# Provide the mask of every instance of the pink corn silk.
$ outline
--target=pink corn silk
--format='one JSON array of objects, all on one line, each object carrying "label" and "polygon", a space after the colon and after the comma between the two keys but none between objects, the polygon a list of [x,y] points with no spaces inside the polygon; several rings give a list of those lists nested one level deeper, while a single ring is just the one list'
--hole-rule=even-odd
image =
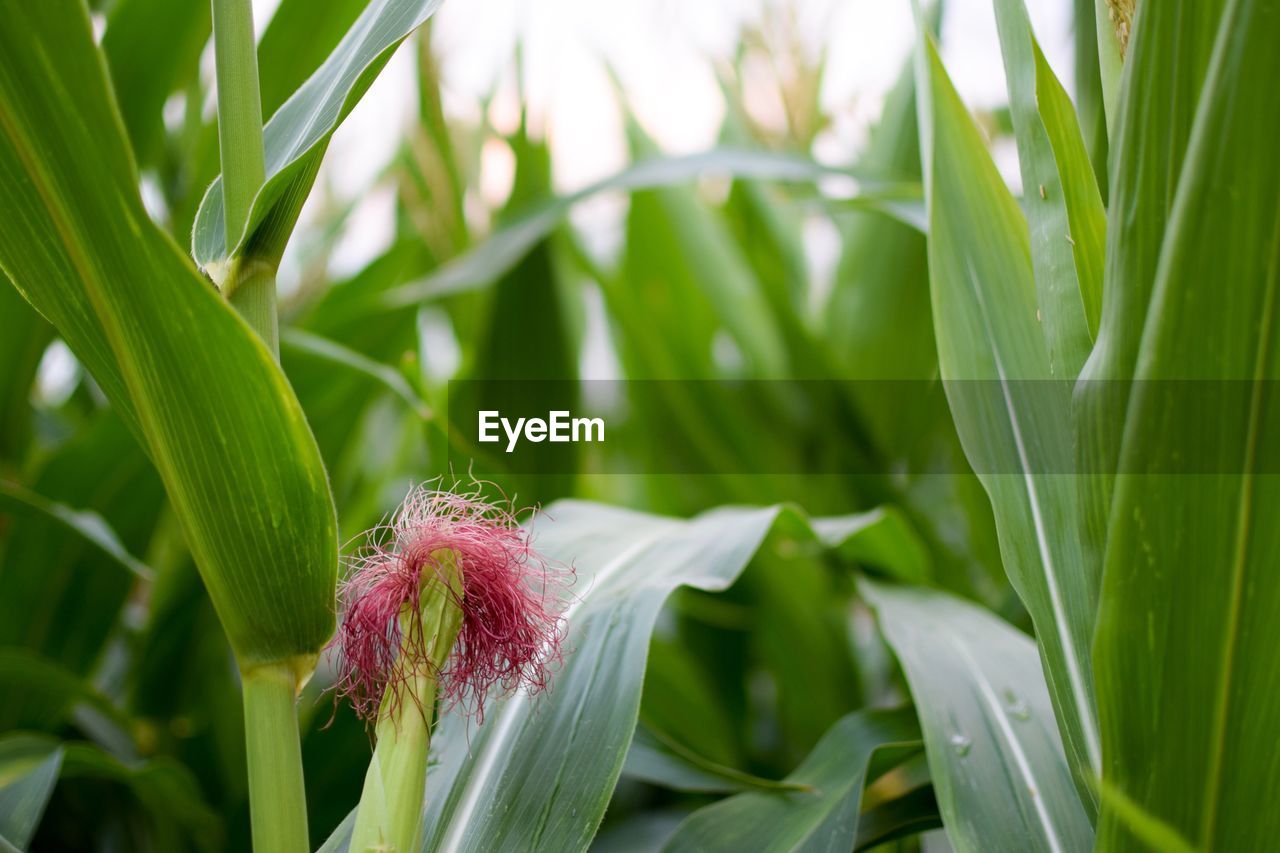
[{"label": "pink corn silk", "polygon": [[[351,562],[352,572],[339,590],[343,612],[340,629],[329,647],[339,655],[338,695],[347,698],[362,719],[375,720],[387,689],[392,702],[401,701],[401,683],[413,672],[427,671],[436,677],[439,696],[447,707],[457,705],[482,720],[484,698],[496,688],[507,694],[521,688],[533,695],[548,687],[550,669],[560,661],[564,627],[561,617],[573,571],[550,564],[531,547],[528,531],[520,526],[509,506],[494,506],[473,496],[416,487],[388,523],[368,531],[364,548]],[[440,582],[436,553],[453,552],[462,576],[463,599],[449,593],[464,614],[455,647],[438,670],[430,661],[431,641],[419,628],[403,637],[398,618],[405,603],[419,610],[423,587]],[[401,655],[408,655],[407,666],[396,666]]]}]

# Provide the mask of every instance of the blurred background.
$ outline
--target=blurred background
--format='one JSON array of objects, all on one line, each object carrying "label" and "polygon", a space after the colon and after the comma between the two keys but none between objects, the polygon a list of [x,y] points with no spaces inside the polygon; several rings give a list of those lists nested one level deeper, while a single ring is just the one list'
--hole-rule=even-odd
[{"label": "blurred background", "polygon": [[[344,541],[377,522],[417,482],[456,475],[470,452],[449,413],[451,380],[554,380],[571,403],[602,380],[709,380],[695,392],[683,381],[617,383],[620,430],[606,449],[559,445],[541,468],[484,472],[523,507],[575,496],[682,515],[723,504],[793,502],[816,516],[882,509],[916,531],[918,579],[981,601],[1024,628],[1028,623],[1003,576],[986,496],[965,462],[938,387],[923,237],[909,224],[853,201],[863,188],[891,184],[918,206],[920,167],[908,54],[915,30],[909,0],[452,0],[400,49],[335,136],[280,272],[283,364],[311,421],[333,482]],[[155,473],[69,349],[5,286],[6,360],[0,470],[5,480],[104,525],[149,571],[131,574],[44,518],[0,515],[0,680],[5,686],[0,729],[46,731],[82,746],[58,786],[34,849],[248,849],[243,744],[236,672]],[[875,565],[876,554],[822,555],[777,532],[735,588],[719,597],[685,591],[672,598],[651,647],[640,726],[658,741],[717,764],[776,780],[794,768],[833,722],[856,707],[900,703],[904,693],[840,562]],[[167,37],[184,47],[156,92],[121,99],[149,211],[185,246],[202,192],[218,171],[207,1],[174,3]],[[987,133],[997,162],[1015,190],[1019,185],[993,12],[989,0],[948,0],[937,29],[948,69]],[[271,114],[326,56],[365,5],[354,0],[256,0],[264,110]],[[304,746],[313,839],[318,846],[357,801],[370,746],[363,726],[331,702],[323,669],[304,700]],[[598,841],[601,849],[653,849],[685,814],[713,798],[626,771]],[[1068,89],[1075,79],[1074,0],[1027,0],[1040,43]],[[116,84],[161,74],[133,64],[117,33],[143,0],[95,2],[94,22]],[[897,829],[937,826],[925,772],[894,782],[922,793]],[[765,153],[795,166],[788,180],[746,180],[740,153]],[[638,190],[609,186],[636,163],[649,164],[650,183]],[[722,380],[759,380],[769,391],[743,396],[720,391]],[[701,455],[705,469],[690,477],[667,463],[678,453]],[[939,842],[868,840],[897,850]],[[792,380],[812,380],[825,391],[811,395]]]}]

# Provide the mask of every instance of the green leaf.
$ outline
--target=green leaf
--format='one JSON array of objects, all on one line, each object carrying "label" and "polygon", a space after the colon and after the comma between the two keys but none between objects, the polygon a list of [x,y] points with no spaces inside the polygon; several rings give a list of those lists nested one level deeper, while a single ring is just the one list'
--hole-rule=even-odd
[{"label": "green leaf", "polygon": [[[851,383],[860,414],[887,459],[905,458],[901,466],[908,472],[934,469],[941,458],[954,468],[954,476],[907,476],[902,504],[936,556],[934,570],[940,584],[965,594],[984,593],[1004,581],[989,502],[978,481],[968,469],[941,389],[933,384],[939,373],[930,299],[925,221],[918,229],[875,213],[854,213],[843,229],[843,245],[830,300],[823,312],[827,344],[841,368],[840,378],[868,380]],[[921,181],[920,139],[913,68],[909,58],[886,102],[880,119],[858,164],[859,170],[876,179]]]},{"label": "green leaf", "polygon": [[[262,115],[272,115],[287,99],[323,62],[367,4],[367,0],[281,0],[257,44]],[[185,242],[190,235],[201,198],[218,173],[220,154],[216,115],[194,134],[182,151],[181,178],[173,212],[172,233],[180,234]]]},{"label": "green leaf", "polygon": [[[88,708],[117,728],[116,734],[128,732],[131,722],[123,712],[85,680],[54,662],[22,649],[0,647],[0,683],[9,699],[0,710],[0,721],[6,729],[21,728],[55,730],[66,722],[69,714],[77,705]],[[128,742],[130,737],[126,733],[121,740]]]},{"label": "green leaf", "polygon": [[118,107],[136,158],[143,164],[153,159],[164,132],[163,109],[168,96],[197,74],[200,55],[209,38],[211,27],[211,4],[206,0],[120,0],[112,6],[102,42]]},{"label": "green leaf", "polygon": [[[1040,318],[1048,345],[1051,371],[1056,378],[1075,380],[1088,355],[1097,325],[1105,215],[1096,185],[1089,196],[1072,182],[1093,182],[1092,172],[1071,104],[1042,56],[1022,0],[997,0],[995,6],[1023,184]],[[1042,114],[1046,107],[1056,109],[1054,129],[1060,132],[1056,145],[1048,133],[1049,122]]]},{"label": "green leaf", "polygon": [[798,790],[807,787],[801,784],[767,779],[715,762],[667,736],[641,725],[637,728],[631,743],[622,772],[624,776],[679,791],[694,792],[736,792],[746,790]]},{"label": "green leaf", "polygon": [[841,719],[819,742],[810,755],[785,781],[804,786],[806,790],[782,793],[748,792],[721,801],[697,811],[686,820],[663,848],[667,851],[737,851],[747,849],[767,851],[829,851],[853,849],[857,837],[861,797],[872,757],[880,750],[896,748],[906,750],[918,748],[920,731],[911,711],[871,710],[855,712]]},{"label": "green leaf", "polygon": [[[837,176],[850,177],[847,171],[825,166],[807,158],[769,152],[727,149],[715,149],[697,154],[643,159],[617,173],[573,193],[548,199],[527,210],[486,240],[423,279],[400,286],[382,295],[381,302],[388,308],[409,305],[446,295],[483,288],[505,274],[563,221],[574,205],[602,192],[653,189],[692,181],[702,176],[725,175],[746,179],[806,183]],[[919,197],[919,184],[910,183],[870,184],[848,204],[909,219],[909,208],[894,207],[893,202],[910,202]]]},{"label": "green leaf", "polygon": [[0,480],[0,508],[23,514],[34,514],[55,522],[64,532],[68,532],[86,542],[127,571],[139,578],[148,579],[153,576],[149,568],[126,550],[114,532],[101,516],[92,511],[76,510],[63,504],[50,501],[18,485]]},{"label": "green leaf", "polygon": [[[0,536],[0,645],[15,645],[30,649],[78,674],[89,674],[101,657],[107,640],[118,625],[120,612],[140,577],[79,534],[68,536],[65,521],[41,512],[28,512],[24,504],[23,515]],[[76,433],[45,458],[28,489],[48,501],[99,515],[127,554],[136,555],[146,549],[164,500],[163,486],[147,458],[118,416],[109,407],[80,426]]]},{"label": "green leaf", "polygon": [[1035,50],[1036,70],[1036,95],[1040,113],[1057,166],[1071,237],[1071,244],[1081,298],[1091,338],[1096,336],[1100,322],[1105,250],[1106,211],[1075,112],[1070,99],[1037,45]]},{"label": "green leaf", "polygon": [[[1100,565],[1106,532],[1131,386],[1165,232],[1218,24],[1227,0],[1168,0],[1140,4],[1129,42],[1117,115],[1110,123],[1112,167],[1102,312],[1095,346],[1085,366],[1075,392],[1079,470],[1085,476],[1079,481],[1082,533],[1090,565]],[[1100,34],[1113,33],[1105,14],[1099,22]]]},{"label": "green leaf", "polygon": [[1108,140],[1095,12],[1095,0],[1073,0],[1075,88],[1077,99],[1080,125],[1098,186],[1105,201],[1107,193],[1107,166]]},{"label": "green leaf", "polygon": [[[539,412],[551,409],[576,410],[579,406],[578,374],[579,344],[572,321],[579,290],[565,280],[550,236],[535,246],[521,261],[500,277],[485,297],[480,326],[469,336],[475,341],[465,375],[480,381],[471,386],[477,398],[474,410],[505,408],[515,412]],[[575,444],[562,444],[539,452],[526,476],[513,477],[503,487],[520,494],[522,498],[541,505],[572,493],[580,454]],[[545,141],[531,139],[523,119],[519,130],[508,141],[517,159],[513,192],[498,220],[505,223],[515,210],[551,195],[551,152]],[[455,397],[453,402],[462,412],[474,409]]]},{"label": "green leaf", "polygon": [[918,535],[900,511],[891,506],[878,508],[859,514],[828,518],[814,518],[811,525],[818,538],[832,548],[844,559],[890,572],[899,580],[910,583],[928,583],[931,579],[930,555]]},{"label": "green leaf", "polygon": [[425,849],[489,850],[510,847],[564,850],[584,850],[603,816],[635,730],[649,637],[665,598],[679,585],[719,591],[731,584],[771,530],[784,528],[802,536],[808,527],[796,513],[779,508],[714,510],[687,521],[573,501],[556,502],[535,523],[535,546],[550,559],[573,563],[577,571],[575,598],[567,613],[569,653],[550,693],[532,701],[522,695],[487,704],[482,727],[455,712],[445,715],[432,745],[439,751],[428,777]]},{"label": "green leaf", "polygon": [[[1280,726],[1275,649],[1280,636],[1275,616],[1280,609],[1280,528],[1273,522],[1280,509],[1280,413],[1273,390],[1280,373],[1280,169],[1274,143],[1280,128],[1280,54],[1274,48],[1280,29],[1280,10],[1270,1],[1232,0],[1224,13],[1164,240],[1131,397],[1107,546],[1103,601],[1095,649],[1106,758],[1104,779],[1141,809],[1205,850],[1265,849],[1280,832],[1280,816],[1269,793],[1280,786],[1280,766],[1262,745]],[[1101,826],[1102,849],[1129,849],[1137,836],[1122,812],[1107,805]],[[1140,26],[1157,23],[1155,16],[1142,16]]]},{"label": "green leaf", "polygon": [[30,400],[33,384],[42,356],[53,335],[52,327],[42,320],[7,282],[0,280],[0,464],[22,460],[30,438],[33,415]]},{"label": "green leaf", "polygon": [[282,0],[261,35],[258,45],[261,99],[264,114],[274,114],[328,58],[368,4],[367,0]]},{"label": "green leaf", "polygon": [[[655,187],[648,193],[659,218],[670,233],[670,239],[675,249],[670,260],[684,268],[689,284],[707,301],[719,326],[730,336],[754,375],[761,378],[778,378],[784,374],[786,351],[778,322],[767,298],[766,290],[749,265],[744,248],[733,237],[725,220],[701,201],[691,188],[680,185]],[[626,123],[633,160],[650,159],[660,155],[660,149],[631,114],[627,114]],[[647,247],[631,244],[632,251],[648,251]]]},{"label": "green leaf", "polygon": [[192,254],[201,267],[217,272],[252,239],[256,254],[278,260],[312,184],[331,135],[359,101],[401,42],[436,11],[442,0],[384,0],[369,4],[328,58],[275,113],[265,126],[266,181],[255,197],[244,232],[234,245],[227,245],[221,177],[210,186],[197,213],[192,236]]},{"label": "green leaf", "polygon": [[942,376],[960,440],[991,499],[1005,570],[1036,625],[1054,704],[1081,791],[1087,792],[1101,760],[1095,715],[1090,650],[1097,598],[1097,570],[1085,562],[1076,522],[1076,484],[1073,476],[1069,387],[1053,379],[1049,352],[1038,320],[1026,222],[995,167],[981,135],[950,82],[930,39],[921,44],[917,71],[922,103],[921,126],[930,217],[929,251],[934,321]]},{"label": "green leaf", "polygon": [[859,818],[855,851],[874,849],[890,841],[915,835],[942,827],[935,795],[932,787],[926,786],[910,791],[892,800],[867,809]]},{"label": "green leaf", "polygon": [[334,341],[296,327],[287,327],[281,331],[281,345],[299,355],[304,355],[329,365],[343,368],[362,375],[386,388],[406,403],[417,417],[425,420],[431,417],[431,409],[404,376],[393,368],[375,361]]},{"label": "green leaf", "polygon": [[74,0],[33,4],[3,0],[0,11],[11,24],[0,33],[0,49],[7,58],[0,76],[0,187],[8,200],[0,216],[0,265],[27,299],[54,325],[143,440],[160,474],[231,643],[242,665],[313,657],[332,633],[337,554],[334,510],[319,452],[286,380],[258,338],[197,274],[175,245],[147,218],[84,7]]},{"label": "green leaf", "polygon": [[20,734],[12,734],[0,739],[0,845],[7,845],[3,849],[25,850],[36,830],[57,780],[63,759],[62,747],[31,736]]},{"label": "green leaf", "polygon": [[1093,830],[1075,789],[1034,642],[986,611],[944,593],[863,581],[859,589],[878,614],[881,630],[903,668],[919,713],[936,796],[950,840],[958,851],[1090,850]]},{"label": "green leaf", "polygon": [[61,747],[64,754],[61,777],[62,784],[74,784],[78,782],[113,783],[126,789],[151,824],[154,849],[191,849],[198,846],[215,847],[221,830],[219,817],[204,800],[198,781],[185,766],[165,756],[139,761],[123,761],[86,742],[66,742]]}]

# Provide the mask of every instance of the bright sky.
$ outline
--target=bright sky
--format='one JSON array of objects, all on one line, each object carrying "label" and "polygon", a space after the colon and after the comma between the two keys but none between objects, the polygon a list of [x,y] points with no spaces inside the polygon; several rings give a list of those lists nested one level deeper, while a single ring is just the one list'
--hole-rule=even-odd
[{"label": "bright sky", "polygon": [[[835,120],[831,130],[818,139],[817,155],[834,163],[849,162],[858,151],[906,57],[914,29],[909,0],[493,0],[446,0],[436,19],[436,47],[441,59],[447,113],[475,121],[483,98],[496,91],[488,116],[498,129],[512,129],[519,113],[514,60],[516,42],[523,44],[523,73],[532,122],[546,131],[552,146],[555,185],[566,192],[622,168],[626,159],[620,116],[606,66],[616,71],[646,128],[671,152],[692,152],[712,145],[724,111],[712,65],[730,59],[744,27],[785,10],[792,11],[800,37],[815,53],[825,44],[829,62],[820,99]],[[412,51],[401,50],[338,133],[326,161],[322,182],[340,199],[357,199],[392,154],[415,108]],[[972,107],[995,107],[1006,101],[991,0],[947,0],[942,41],[945,61],[959,89]],[[381,248],[390,230],[392,198],[384,192],[364,199],[333,259],[338,272],[354,270]],[[1045,53],[1069,89],[1072,80],[1070,0],[1026,0]],[[486,202],[497,203],[510,187],[512,160],[500,145],[483,152],[481,183]],[[1016,154],[1000,150],[1000,165],[1016,183]],[[277,0],[257,0],[258,18],[266,21]],[[770,102],[756,105],[768,116]]]}]

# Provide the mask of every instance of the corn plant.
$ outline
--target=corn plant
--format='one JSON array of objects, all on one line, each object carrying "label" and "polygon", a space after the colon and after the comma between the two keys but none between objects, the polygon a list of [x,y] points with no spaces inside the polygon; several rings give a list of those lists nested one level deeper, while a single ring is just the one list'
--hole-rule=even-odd
[{"label": "corn plant", "polygon": [[[918,36],[867,149],[847,168],[812,160],[823,59],[787,54],[786,128],[757,127],[739,68],[719,68],[727,110],[720,144],[701,154],[665,157],[621,97],[632,164],[568,197],[551,192],[549,147],[523,119],[513,134],[446,123],[428,22],[440,0],[285,0],[257,39],[250,0],[0,0],[0,400],[0,840],[4,849],[507,850],[921,850],[946,842],[957,850],[1266,850],[1278,827],[1271,801],[1280,770],[1264,746],[1279,724],[1269,616],[1276,614],[1272,385],[1280,208],[1278,8],[1273,0],[1076,1],[1076,102],[1043,55],[1022,0],[993,0],[1022,194],[1012,192],[939,56],[934,12],[917,7]],[[419,119],[379,182],[397,190],[391,245],[353,276],[331,281],[322,254],[348,213],[333,211],[314,234],[294,233],[331,138],[399,45],[414,36]],[[489,380],[585,402],[579,369],[588,301],[603,310],[631,420],[602,457],[581,449],[540,453],[529,469],[484,455],[462,436]],[[481,143],[506,145],[518,164],[512,194],[486,231],[464,213]],[[622,250],[612,259],[591,251],[567,219],[575,205],[607,192],[627,197]],[[800,225],[816,215],[839,228],[842,255],[830,293],[816,294]],[[81,372],[60,402],[30,400],[37,365],[64,344]],[[298,294],[279,299],[276,274],[290,240],[322,247]],[[443,337],[461,349],[451,375],[434,363]],[[482,468],[498,482],[457,485],[458,465]],[[200,52],[212,41],[217,85],[200,77]],[[730,182],[719,195],[690,184],[711,175]]]}]

